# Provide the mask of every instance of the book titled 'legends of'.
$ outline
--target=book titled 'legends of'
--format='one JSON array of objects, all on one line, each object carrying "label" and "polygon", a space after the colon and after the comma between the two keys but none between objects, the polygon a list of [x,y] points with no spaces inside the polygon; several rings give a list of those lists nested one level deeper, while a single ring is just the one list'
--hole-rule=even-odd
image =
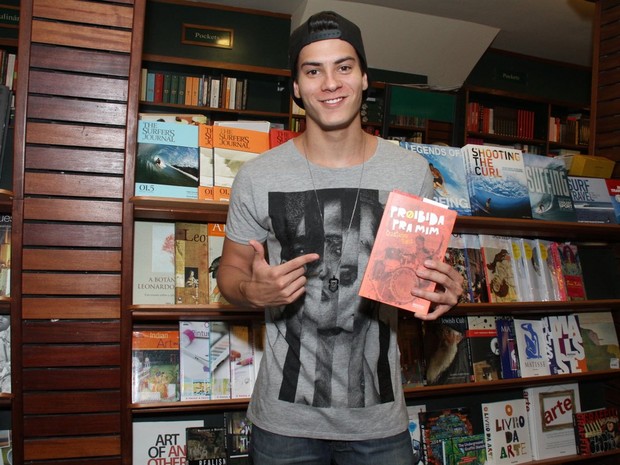
[{"label": "book titled 'legends of'", "polygon": [[456,212],[436,202],[396,190],[390,192],[370,257],[369,262],[360,287],[359,295],[410,311],[425,314],[429,311],[430,301],[413,296],[410,291],[415,287],[433,291],[436,283],[418,278],[416,271],[427,259],[443,261],[457,214]]}]

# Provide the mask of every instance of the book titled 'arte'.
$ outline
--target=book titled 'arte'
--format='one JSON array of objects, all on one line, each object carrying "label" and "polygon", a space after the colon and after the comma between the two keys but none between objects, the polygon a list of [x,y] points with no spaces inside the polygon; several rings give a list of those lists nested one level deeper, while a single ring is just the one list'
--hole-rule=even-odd
[{"label": "book titled 'arte'", "polygon": [[417,277],[416,271],[427,260],[443,261],[457,214],[443,205],[433,201],[395,190],[390,193],[386,205],[370,256],[368,265],[359,290],[359,295],[410,311],[423,314],[428,313],[430,304],[428,300],[413,296],[410,291],[415,288],[433,291],[436,283]]}]

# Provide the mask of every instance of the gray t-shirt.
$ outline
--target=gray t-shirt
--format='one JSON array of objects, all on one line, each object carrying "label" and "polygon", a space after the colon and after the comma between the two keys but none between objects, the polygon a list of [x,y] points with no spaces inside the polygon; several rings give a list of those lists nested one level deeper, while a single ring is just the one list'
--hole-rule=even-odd
[{"label": "gray t-shirt", "polygon": [[[408,423],[402,386],[396,333],[398,310],[361,297],[357,294],[389,191],[397,189],[425,197],[432,196],[432,178],[426,160],[417,154],[379,138],[376,152],[364,165],[335,169],[309,164],[291,140],[244,164],[234,180],[225,235],[232,241],[245,244],[252,239],[267,243],[270,264],[278,264],[303,254],[315,252],[322,256],[318,262],[308,265],[306,292],[297,302],[283,307],[266,309],[266,336],[264,352],[248,412],[249,418],[260,428],[283,435],[340,440],[356,440],[386,437],[406,431]],[[337,277],[340,285],[336,291],[328,290],[328,280]]]}]

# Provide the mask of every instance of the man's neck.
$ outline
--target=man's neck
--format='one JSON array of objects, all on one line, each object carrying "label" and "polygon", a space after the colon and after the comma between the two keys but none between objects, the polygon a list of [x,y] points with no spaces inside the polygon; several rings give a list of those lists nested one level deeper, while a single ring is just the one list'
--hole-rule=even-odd
[{"label": "man's neck", "polygon": [[299,151],[312,163],[321,166],[333,168],[340,168],[358,165],[367,160],[374,152],[376,145],[376,139],[366,133],[359,127],[328,131],[309,125],[301,136],[296,140]]}]

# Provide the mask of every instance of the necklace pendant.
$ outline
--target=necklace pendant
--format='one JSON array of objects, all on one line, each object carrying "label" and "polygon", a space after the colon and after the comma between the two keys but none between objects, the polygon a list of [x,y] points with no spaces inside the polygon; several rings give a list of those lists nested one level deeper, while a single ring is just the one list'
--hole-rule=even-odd
[{"label": "necklace pendant", "polygon": [[331,292],[335,292],[338,290],[339,286],[339,279],[338,279],[334,276],[330,279],[329,280],[328,288]]}]

